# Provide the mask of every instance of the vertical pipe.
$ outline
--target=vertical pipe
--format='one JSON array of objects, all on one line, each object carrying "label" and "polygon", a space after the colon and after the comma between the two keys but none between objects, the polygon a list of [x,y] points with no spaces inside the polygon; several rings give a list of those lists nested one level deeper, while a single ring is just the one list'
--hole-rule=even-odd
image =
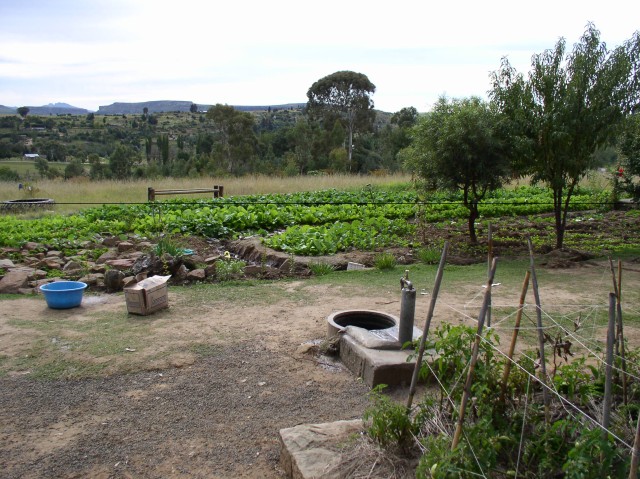
[{"label": "vertical pipe", "polygon": [[398,337],[401,347],[405,344],[413,340],[413,330],[415,313],[416,295],[416,291],[410,281],[404,281],[404,286],[401,291],[401,305],[399,329],[399,333]]},{"label": "vertical pipe", "polygon": [[[492,226],[490,222],[488,225],[488,245],[487,272],[489,276],[491,274],[491,270],[493,258],[493,249],[492,230]],[[488,328],[491,327],[492,312],[491,309],[492,309],[491,298],[489,298],[489,302],[487,312],[487,317],[486,324]]]},{"label": "vertical pipe", "polygon": [[420,342],[418,354],[413,372],[407,403],[407,412],[410,411],[416,390],[418,376],[424,353],[426,341],[428,334],[435,306],[441,283],[447,254],[449,243],[445,241],[437,272],[428,312]]}]

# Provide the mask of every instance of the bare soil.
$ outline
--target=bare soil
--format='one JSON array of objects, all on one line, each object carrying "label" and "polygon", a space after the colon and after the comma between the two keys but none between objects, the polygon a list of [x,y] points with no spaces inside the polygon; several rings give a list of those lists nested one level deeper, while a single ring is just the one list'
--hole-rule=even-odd
[{"label": "bare soil", "polygon": [[[36,380],[27,371],[16,370],[0,379],[0,464],[5,478],[147,478],[164,477],[187,478],[280,478],[278,430],[300,424],[359,418],[368,404],[366,386],[332,359],[307,353],[305,343],[326,336],[325,318],[333,311],[359,308],[374,309],[398,315],[398,292],[392,288],[384,295],[357,294],[339,287],[290,281],[271,284],[282,297],[275,305],[257,300],[231,304],[214,300],[195,303],[186,291],[170,292],[170,308],[145,318],[130,315],[130,322],[145,322],[150,330],[144,346],[109,357],[114,371],[122,371],[122,364],[131,363],[134,372],[108,374],[99,378],[66,380]],[[16,320],[93,322],[98,317],[126,314],[123,295],[88,295],[78,309],[55,311],[47,308],[42,298],[24,298],[0,302],[0,349],[5,357],[27,354],[38,341],[56,341],[41,330],[16,326]],[[467,322],[459,312],[472,309],[473,301],[482,291],[481,285],[469,283],[441,293],[438,302],[450,306],[440,308],[434,321]],[[579,294],[569,288],[567,279],[576,276],[569,270],[558,270],[558,283],[542,292],[545,302],[558,304],[591,302],[589,287]],[[600,283],[608,275],[604,264],[590,264],[580,268],[581,281]],[[417,302],[416,321],[425,317],[430,297],[421,295]],[[505,285],[504,294],[516,301],[519,285]],[[632,273],[625,287],[638,288],[640,275]],[[632,327],[628,333],[637,347],[638,334]],[[189,344],[208,345],[203,355]],[[400,388],[391,393],[401,399],[406,393]],[[85,361],[104,359],[85,357]]]}]

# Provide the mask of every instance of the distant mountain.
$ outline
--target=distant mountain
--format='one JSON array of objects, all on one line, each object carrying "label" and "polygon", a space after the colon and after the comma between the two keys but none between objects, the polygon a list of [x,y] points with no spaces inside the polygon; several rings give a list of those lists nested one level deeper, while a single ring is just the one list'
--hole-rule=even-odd
[{"label": "distant mountain", "polygon": [[0,105],[0,114],[16,114],[16,107],[7,107],[9,106]]},{"label": "distant mountain", "polygon": [[[128,103],[118,102],[108,105],[99,107],[97,114],[111,115],[130,114],[142,114],[145,107],[147,108],[149,113],[178,112],[189,112],[191,107],[194,102],[188,101],[148,101],[146,102]],[[277,109],[281,110],[294,108],[295,109],[303,107],[307,103],[288,103],[290,104],[259,106],[240,106],[232,105],[236,110],[243,111],[259,111],[271,109]],[[213,105],[208,105],[196,104],[199,111],[206,111]]]},{"label": "distant mountain", "polygon": [[68,114],[75,115],[85,115],[89,113],[89,110],[83,108],[75,107],[71,105],[64,103],[52,103],[42,106],[29,106],[30,111],[29,114],[36,115],[64,115]]}]

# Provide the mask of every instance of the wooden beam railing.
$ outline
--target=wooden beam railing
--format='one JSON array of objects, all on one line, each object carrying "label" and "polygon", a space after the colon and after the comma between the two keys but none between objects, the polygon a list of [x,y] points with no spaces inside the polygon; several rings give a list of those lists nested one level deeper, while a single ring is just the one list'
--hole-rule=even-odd
[{"label": "wooden beam railing", "polygon": [[213,198],[223,197],[224,189],[222,185],[216,185],[211,188],[182,189],[177,189],[157,190],[151,187],[148,188],[148,201],[155,201],[157,195],[169,195],[190,194],[213,193]]}]

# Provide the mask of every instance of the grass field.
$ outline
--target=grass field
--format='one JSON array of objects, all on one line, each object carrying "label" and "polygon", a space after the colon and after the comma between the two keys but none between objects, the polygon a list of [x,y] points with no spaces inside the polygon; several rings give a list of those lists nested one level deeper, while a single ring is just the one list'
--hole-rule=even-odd
[{"label": "grass field", "polygon": [[[148,186],[157,189],[186,189],[209,188],[215,185],[223,185],[225,196],[277,193],[289,193],[320,190],[333,188],[343,190],[363,187],[367,185],[386,185],[410,183],[410,176],[401,174],[385,176],[331,175],[323,176],[277,177],[261,176],[252,176],[228,178],[205,178],[187,179],[163,178],[155,180],[109,181],[90,181],[86,178],[78,178],[70,180],[40,180],[33,182],[31,197],[50,198],[56,201],[56,212],[69,213],[90,206],[108,203],[129,203],[146,202]],[[28,198],[28,193],[18,190],[18,184],[13,182],[0,182],[0,201]],[[211,196],[206,194],[199,195],[183,195],[184,198],[196,199]],[[162,196],[157,199],[177,198],[181,196]]]}]

